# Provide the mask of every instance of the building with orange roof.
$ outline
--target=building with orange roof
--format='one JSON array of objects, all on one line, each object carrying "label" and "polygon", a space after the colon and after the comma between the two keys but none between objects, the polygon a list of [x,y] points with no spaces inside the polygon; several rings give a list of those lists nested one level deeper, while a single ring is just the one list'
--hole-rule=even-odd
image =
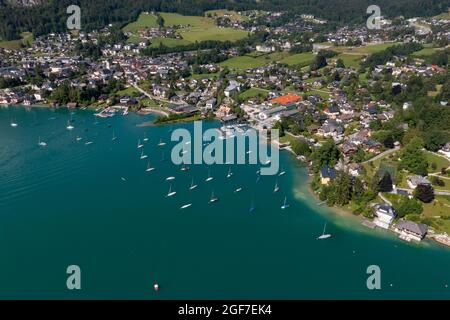
[{"label": "building with orange roof", "polygon": [[289,94],[288,95],[280,96],[269,101],[272,103],[276,103],[282,105],[289,105],[299,101],[302,100],[302,97],[297,95]]}]

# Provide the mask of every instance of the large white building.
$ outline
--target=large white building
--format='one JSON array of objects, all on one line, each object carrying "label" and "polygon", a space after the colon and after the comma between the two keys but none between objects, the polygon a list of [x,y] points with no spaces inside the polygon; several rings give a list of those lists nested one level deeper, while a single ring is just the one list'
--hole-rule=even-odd
[{"label": "large white building", "polygon": [[386,205],[378,205],[374,208],[376,209],[375,213],[376,217],[373,222],[378,226],[385,229],[389,229],[390,226],[394,220],[396,216],[396,214],[395,210],[392,206]]}]

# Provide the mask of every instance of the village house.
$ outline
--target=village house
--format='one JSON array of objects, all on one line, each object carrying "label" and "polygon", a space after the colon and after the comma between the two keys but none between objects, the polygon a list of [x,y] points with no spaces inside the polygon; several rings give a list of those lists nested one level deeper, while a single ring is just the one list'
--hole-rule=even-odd
[{"label": "village house", "polygon": [[408,186],[412,189],[415,189],[419,184],[423,184],[430,185],[431,183],[429,182],[427,178],[417,175],[413,175],[415,176],[410,176],[407,178],[407,182]]},{"label": "village house", "polygon": [[337,174],[336,170],[334,168],[326,166],[322,166],[320,170],[321,184],[323,185],[327,185],[333,180],[336,178]]},{"label": "village house", "polygon": [[410,240],[420,241],[427,235],[428,229],[427,225],[423,224],[419,224],[408,220],[402,220],[395,225],[394,230],[397,234],[398,233],[400,238],[409,242]]},{"label": "village house", "polygon": [[389,229],[390,226],[394,220],[396,216],[396,212],[394,208],[389,205],[383,204],[381,205],[377,205],[373,208],[375,208],[375,212],[376,218],[374,219],[374,223],[378,226],[385,229]]}]

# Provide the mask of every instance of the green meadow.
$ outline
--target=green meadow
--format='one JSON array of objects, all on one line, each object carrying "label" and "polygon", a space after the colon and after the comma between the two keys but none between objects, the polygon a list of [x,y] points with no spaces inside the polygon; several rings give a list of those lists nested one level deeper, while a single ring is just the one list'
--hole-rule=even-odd
[{"label": "green meadow", "polygon": [[2,48],[14,50],[20,49],[22,45],[31,45],[34,41],[34,37],[32,33],[28,32],[21,33],[22,39],[7,41],[1,41],[0,39],[0,48]]},{"label": "green meadow", "polygon": [[205,17],[195,16],[186,16],[175,13],[160,13],[164,20],[166,26],[179,25],[184,26],[178,31],[184,40],[191,42],[211,40],[228,41],[235,41],[246,37],[249,34],[244,30],[229,28],[220,28],[216,26],[213,19]]},{"label": "green meadow", "polygon": [[124,33],[125,32],[129,32],[136,33],[141,29],[157,27],[158,26],[157,22],[157,18],[154,14],[148,13],[141,13],[137,21],[129,24],[123,28]]}]

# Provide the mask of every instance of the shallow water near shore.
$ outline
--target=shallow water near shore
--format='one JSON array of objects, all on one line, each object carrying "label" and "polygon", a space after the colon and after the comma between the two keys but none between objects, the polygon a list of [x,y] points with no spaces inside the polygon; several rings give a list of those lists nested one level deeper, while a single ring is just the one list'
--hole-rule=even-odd
[{"label": "shallow water near shore", "polygon": [[[280,165],[287,173],[281,177],[262,176],[257,183],[257,165],[232,165],[234,176],[227,180],[228,165],[193,165],[185,172],[170,162],[171,130],[177,128],[193,129],[193,123],[144,127],[138,125],[153,120],[154,115],[144,116],[133,114],[105,119],[96,119],[91,111],[70,111],[39,108],[8,107],[0,110],[0,298],[113,299],[331,299],[450,298],[450,249],[427,241],[419,244],[401,242],[392,233],[363,227],[358,219],[333,213],[328,208],[317,206],[317,201],[308,191],[306,169],[288,152],[280,152]],[[77,264],[81,269],[81,290],[68,291],[66,267]],[[367,290],[367,268],[370,264],[381,267],[381,290]],[[149,158],[140,161],[141,150],[137,149],[138,138],[143,142],[144,134],[148,139],[143,148]],[[317,241],[327,220],[327,231],[334,236],[326,241]],[[165,180],[169,176],[175,176],[172,187],[177,193],[174,197],[165,197],[171,184]],[[280,208],[286,195],[291,207],[285,210]],[[217,122],[204,122],[204,129],[219,126]],[[209,204],[212,190],[219,199],[217,203]],[[74,130],[66,130],[68,119],[73,119]],[[148,159],[156,170],[146,173]],[[188,190],[193,178],[198,187],[194,190]],[[272,193],[277,179],[281,192]],[[161,291],[153,292],[153,283],[160,284]],[[180,206],[191,202],[192,207],[180,211]],[[163,148],[157,146],[161,138],[168,144]],[[38,147],[39,138],[47,143],[47,147]],[[209,171],[215,180],[205,183]],[[15,129],[10,126],[11,119],[19,124]],[[256,209],[253,213],[248,212],[253,201]],[[243,187],[242,193],[233,193],[237,187]]]}]

